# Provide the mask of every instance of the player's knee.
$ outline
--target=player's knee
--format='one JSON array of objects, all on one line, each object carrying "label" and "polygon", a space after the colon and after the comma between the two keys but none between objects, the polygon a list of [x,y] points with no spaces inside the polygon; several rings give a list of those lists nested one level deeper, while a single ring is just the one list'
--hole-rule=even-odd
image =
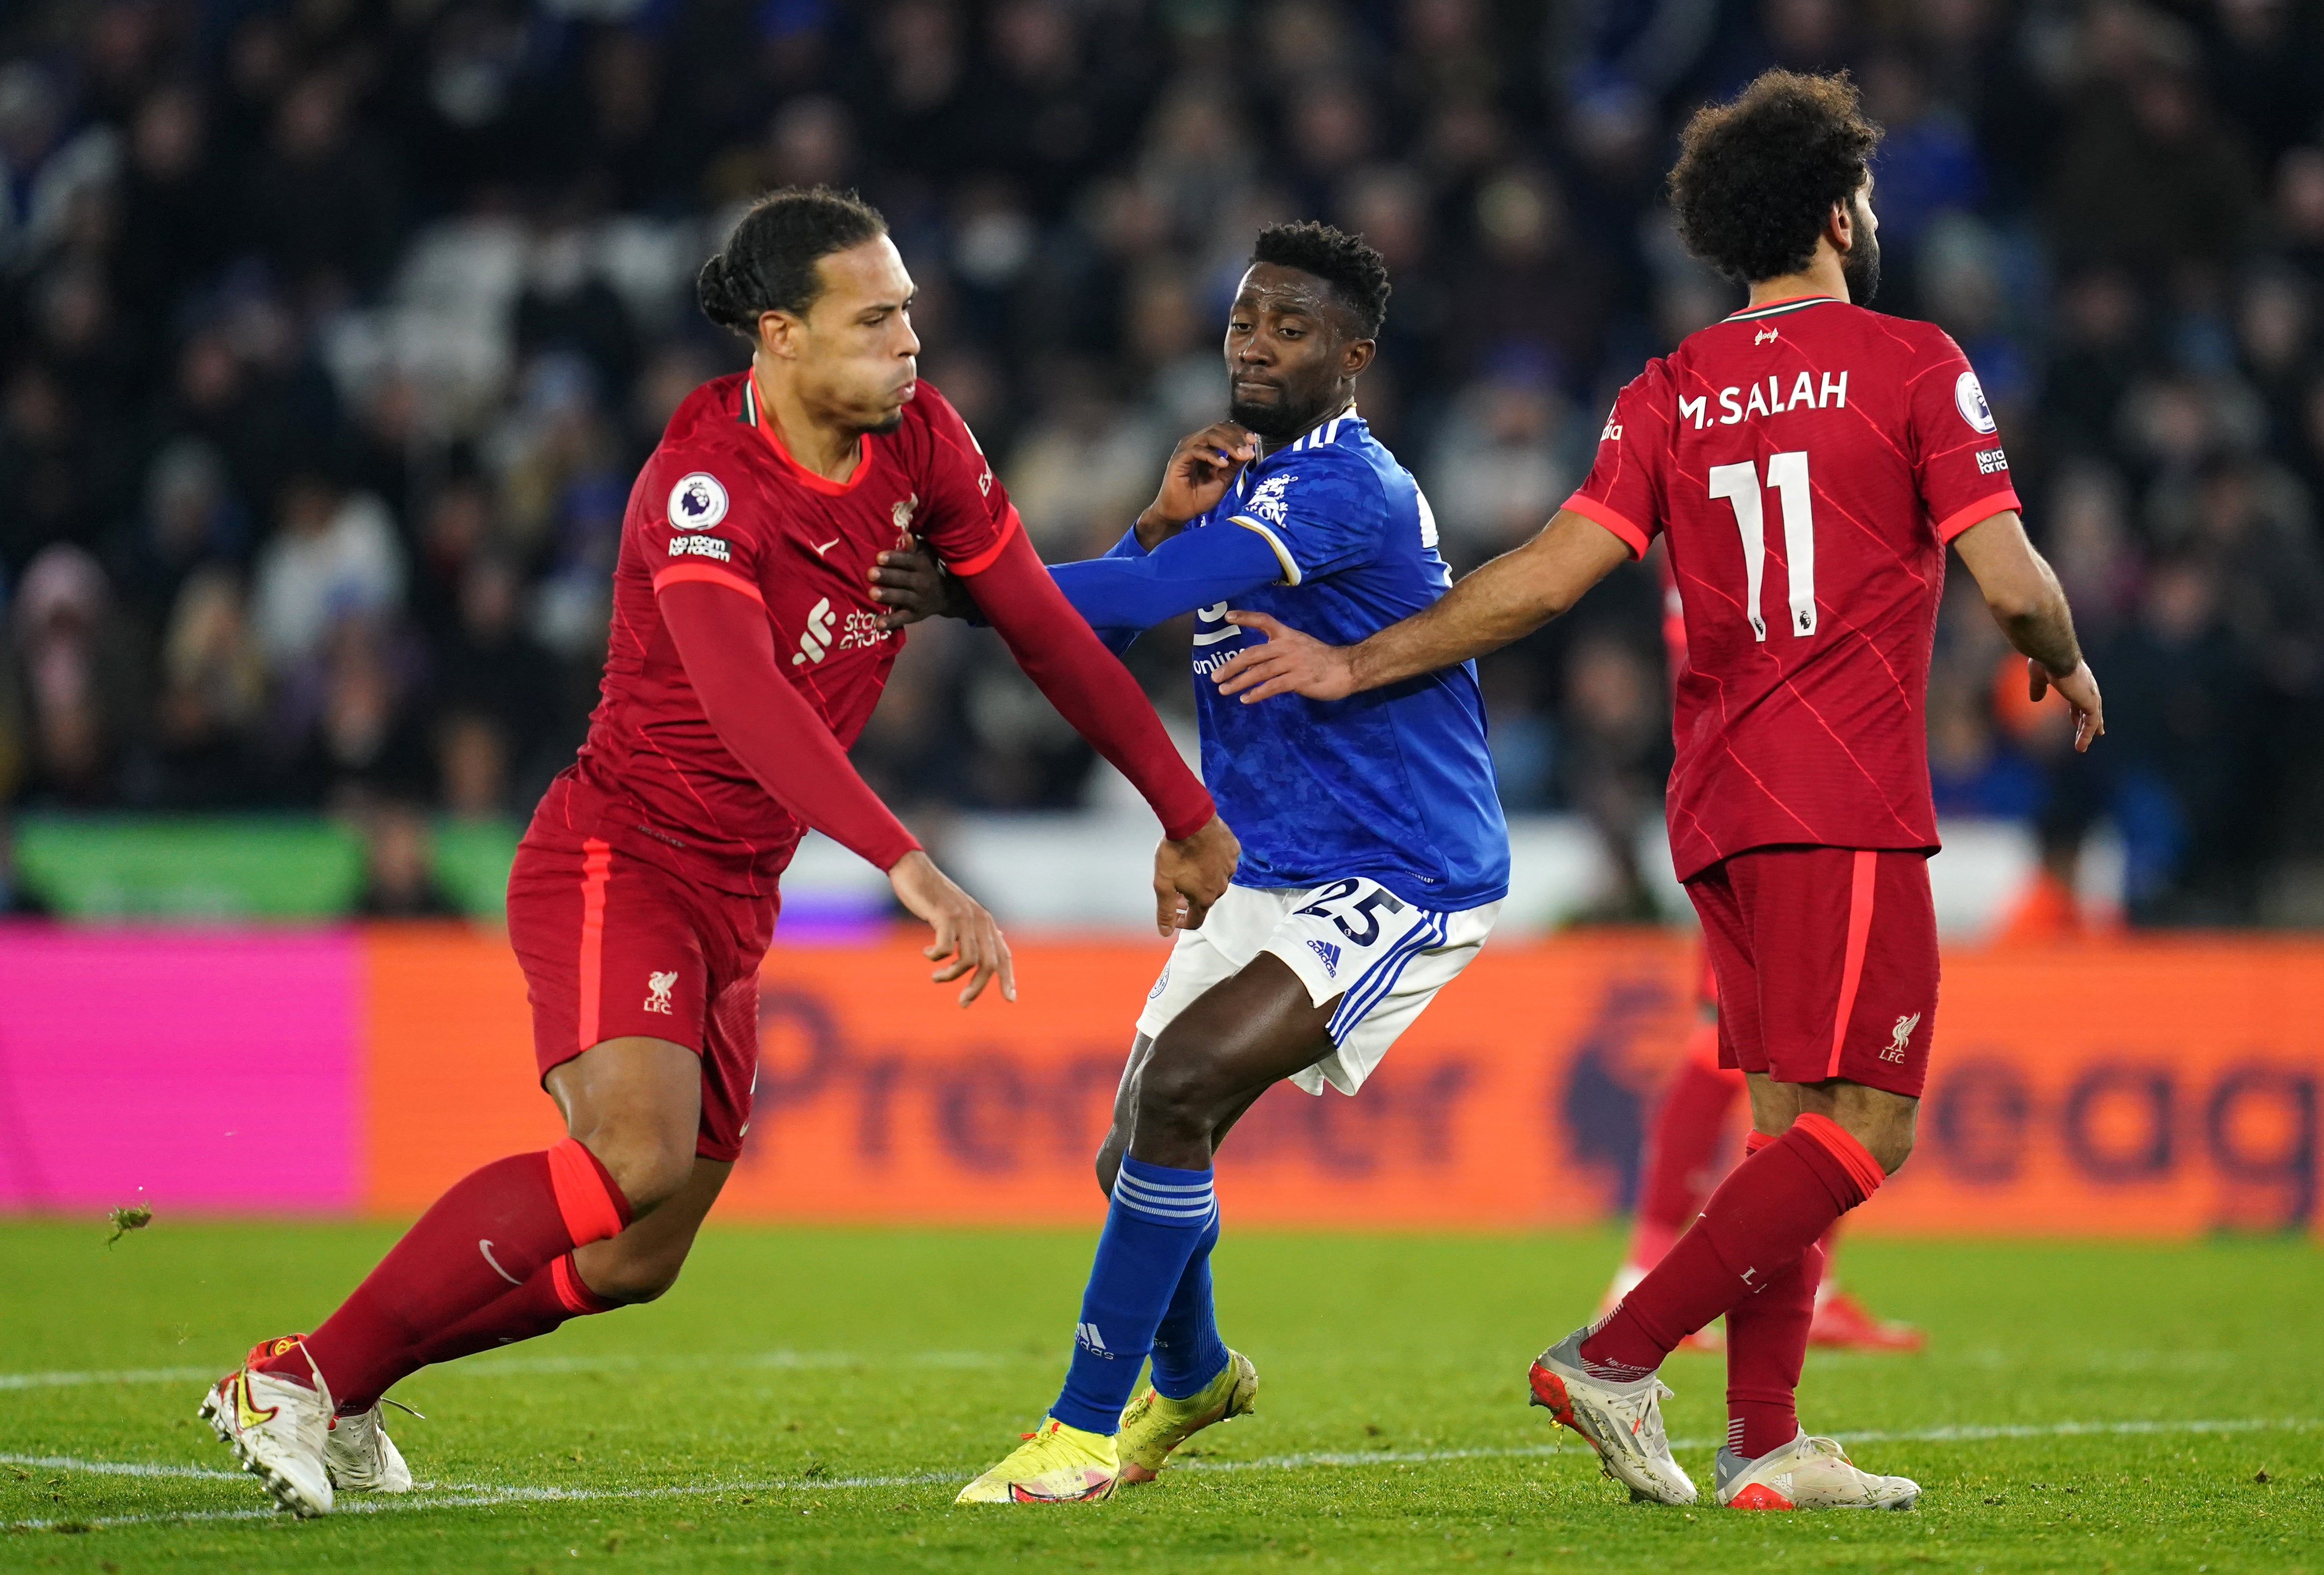
[{"label": "player's knee", "polygon": [[1213,1071],[1202,1056],[1165,1055],[1158,1051],[1141,1074],[1136,1115],[1139,1132],[1207,1139],[1221,1095]]},{"label": "player's knee", "polygon": [[695,1157],[693,1145],[678,1143],[659,1134],[615,1128],[593,1134],[584,1140],[605,1167],[629,1203],[632,1219],[641,1218],[678,1193],[692,1174]]},{"label": "player's knee", "polygon": [[1904,1164],[1914,1146],[1914,1131],[1910,1124],[1886,1127],[1872,1136],[1866,1147],[1886,1174],[1893,1176]]}]

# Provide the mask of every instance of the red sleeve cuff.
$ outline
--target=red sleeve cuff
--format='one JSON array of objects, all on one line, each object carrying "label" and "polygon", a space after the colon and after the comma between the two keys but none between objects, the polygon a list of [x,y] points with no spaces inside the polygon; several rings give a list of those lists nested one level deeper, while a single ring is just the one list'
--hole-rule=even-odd
[{"label": "red sleeve cuff", "polygon": [[1192,835],[1217,815],[1214,802],[1205,789],[1199,789],[1198,808],[1192,799],[1176,820],[1165,820],[1164,826],[1166,837],[1174,841],[1182,840]]},{"label": "red sleeve cuff", "polygon": [[1022,527],[1017,509],[1011,503],[996,538],[990,545],[969,557],[947,561],[946,567],[955,576],[964,577],[975,576],[991,567],[999,558],[1012,539]]},{"label": "red sleeve cuff", "polygon": [[1562,508],[1582,515],[1598,523],[1622,540],[1635,557],[1643,558],[1650,544],[1650,537],[1630,520],[1601,501],[1577,493],[1565,501]]},{"label": "red sleeve cuff", "polygon": [[1936,533],[1941,543],[1947,543],[1969,528],[2005,511],[2022,511],[2020,500],[2012,489],[2005,489],[1953,511],[1937,525]]},{"label": "red sleeve cuff", "polygon": [[680,563],[668,566],[655,574],[651,582],[652,588],[657,594],[672,584],[699,582],[717,585],[739,593],[764,607],[764,598],[758,586],[740,576],[708,564],[694,563]]},{"label": "red sleeve cuff", "polygon": [[910,852],[922,850],[922,844],[898,824],[896,839],[884,839],[854,851],[884,873]]}]

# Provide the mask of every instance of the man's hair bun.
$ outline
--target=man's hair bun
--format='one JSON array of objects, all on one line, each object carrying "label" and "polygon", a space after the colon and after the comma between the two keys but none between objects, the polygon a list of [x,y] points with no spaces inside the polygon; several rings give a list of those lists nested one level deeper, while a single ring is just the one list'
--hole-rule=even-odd
[{"label": "man's hair bun", "polygon": [[779,189],[760,199],[738,222],[724,246],[705,262],[696,278],[697,302],[707,320],[755,343],[760,316],[770,310],[805,316],[823,287],[816,265],[822,257],[864,244],[888,232],[883,217],[854,193],[817,188]]}]

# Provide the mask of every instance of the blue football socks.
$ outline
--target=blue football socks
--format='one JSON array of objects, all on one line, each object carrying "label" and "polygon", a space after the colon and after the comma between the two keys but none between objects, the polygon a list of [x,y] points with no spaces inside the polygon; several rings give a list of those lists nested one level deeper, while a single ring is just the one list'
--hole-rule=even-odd
[{"label": "blue football socks", "polygon": [[[1063,1390],[1049,1414],[1068,1426],[1108,1435],[1115,1432],[1165,1313],[1176,1299],[1190,1261],[1215,1238],[1216,1213],[1211,1170],[1185,1170],[1149,1164],[1124,1156],[1082,1306],[1073,1357]],[[1206,1270],[1200,1302],[1206,1310],[1209,1303]]]},{"label": "blue football socks", "polygon": [[1186,1399],[1196,1394],[1223,1370],[1230,1357],[1215,1324],[1210,1257],[1220,1232],[1215,1210],[1211,1223],[1201,1238],[1156,1331],[1151,1357],[1153,1385],[1161,1395],[1170,1399]]}]

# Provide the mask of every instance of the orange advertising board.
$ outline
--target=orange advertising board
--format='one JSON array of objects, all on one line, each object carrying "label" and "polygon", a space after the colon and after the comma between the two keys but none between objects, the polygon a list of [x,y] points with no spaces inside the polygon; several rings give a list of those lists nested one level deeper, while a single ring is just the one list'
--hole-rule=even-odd
[{"label": "orange advertising board", "polygon": [[[2319,1082],[2324,1080],[2324,944],[2155,941],[2018,953],[1961,951],[1947,955],[1932,1082],[1915,1158],[1863,1211],[1868,1230],[2185,1235],[2214,1228],[2313,1225]],[[719,1209],[727,1218],[1002,1223],[1090,1220],[1102,1209],[1091,1168],[1139,1009],[1164,956],[1161,943],[1025,938],[1017,944],[1020,1000],[958,1009],[904,936],[856,945],[778,945],[761,973],[762,1064],[750,1141]],[[1627,1205],[1655,1086],[1673,1063],[1691,1010],[1692,943],[1683,935],[1627,931],[1492,946],[1422,1017],[1357,1099],[1275,1089],[1239,1125],[1219,1160],[1222,1206],[1240,1222],[1500,1228],[1588,1221]],[[555,1112],[533,1082],[522,980],[497,938],[447,929],[368,936],[363,1196],[378,1211],[413,1211],[475,1163],[556,1136]]]}]

